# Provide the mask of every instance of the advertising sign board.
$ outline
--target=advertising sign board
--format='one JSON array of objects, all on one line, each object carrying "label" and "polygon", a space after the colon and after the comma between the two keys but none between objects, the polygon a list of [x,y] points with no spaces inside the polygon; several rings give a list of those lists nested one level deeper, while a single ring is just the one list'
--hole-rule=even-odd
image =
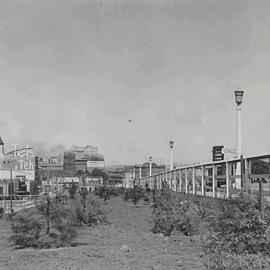
[{"label": "advertising sign board", "polygon": [[87,168],[104,168],[105,166],[105,162],[103,161],[98,161],[88,160],[87,163]]}]

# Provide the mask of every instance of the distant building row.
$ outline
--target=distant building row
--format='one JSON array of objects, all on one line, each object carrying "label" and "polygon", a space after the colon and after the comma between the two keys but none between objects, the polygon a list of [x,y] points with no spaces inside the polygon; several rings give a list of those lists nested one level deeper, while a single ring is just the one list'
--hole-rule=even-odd
[{"label": "distant building row", "polygon": [[98,148],[90,145],[83,147],[76,147],[74,150],[67,152],[64,153],[64,162],[63,167],[64,171],[70,172],[72,173],[80,171],[81,172],[86,172],[86,171],[90,173],[96,168],[103,170],[105,169],[105,163],[104,156],[98,153]]}]

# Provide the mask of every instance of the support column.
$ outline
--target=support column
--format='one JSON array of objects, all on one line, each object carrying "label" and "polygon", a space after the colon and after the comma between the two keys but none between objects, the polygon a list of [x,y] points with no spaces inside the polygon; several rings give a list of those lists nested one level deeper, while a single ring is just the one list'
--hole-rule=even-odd
[{"label": "support column", "polygon": [[245,178],[247,191],[250,192],[251,188],[251,181],[250,177],[251,173],[251,161],[246,159],[245,159],[246,161]]},{"label": "support column", "polygon": [[243,160],[243,178],[244,188],[246,192],[249,192],[250,190],[249,173],[249,162],[245,157]]},{"label": "support column", "polygon": [[174,174],[174,191],[177,192],[177,172],[175,169]]},{"label": "support column", "polygon": [[164,188],[165,178],[165,173],[163,173],[162,176],[162,182],[163,180],[162,184]]},{"label": "support column", "polygon": [[193,167],[192,170],[192,187],[193,195],[195,195],[195,167]]},{"label": "support column", "polygon": [[205,173],[205,169],[203,165],[202,165],[201,169],[202,171],[201,184],[201,188],[202,196],[206,195],[205,194],[205,187],[204,189],[205,185],[205,176],[204,178]]},{"label": "support column", "polygon": [[260,178],[259,181],[259,195],[260,207],[261,215],[263,215],[264,207],[264,200],[263,187],[262,178]]},{"label": "support column", "polygon": [[182,174],[180,169],[179,172],[179,191],[182,192]]},{"label": "support column", "polygon": [[186,167],[185,172],[185,192],[187,195],[188,191],[188,170]]},{"label": "support column", "polygon": [[215,199],[216,195],[216,180],[215,176],[216,178],[215,171],[215,167],[216,167],[214,163],[212,166],[212,195]]},{"label": "support column", "polygon": [[229,199],[230,197],[230,179],[229,170],[230,170],[229,166],[229,162],[226,162],[226,198]]}]

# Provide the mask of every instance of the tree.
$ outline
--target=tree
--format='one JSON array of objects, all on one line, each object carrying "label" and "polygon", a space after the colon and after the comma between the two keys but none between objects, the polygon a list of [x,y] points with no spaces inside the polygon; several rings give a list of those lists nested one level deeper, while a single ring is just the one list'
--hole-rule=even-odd
[{"label": "tree", "polygon": [[69,188],[70,198],[73,199],[75,198],[75,194],[77,193],[78,185],[77,187],[76,183],[72,182],[70,187]]},{"label": "tree", "polygon": [[76,176],[80,176],[79,177],[85,174],[84,173],[82,170],[81,170],[77,170],[76,175]]},{"label": "tree", "polygon": [[269,162],[267,162],[263,160],[252,160],[251,165],[251,173],[254,174],[268,174],[269,172]]},{"label": "tree", "polygon": [[11,225],[12,235],[9,240],[15,244],[15,245],[22,248],[27,247],[47,248],[54,247],[69,246],[76,236],[76,224],[73,211],[67,205],[57,204],[48,198],[49,202],[42,201],[33,208],[25,209],[17,213],[16,214],[11,221]]},{"label": "tree", "polygon": [[86,204],[86,197],[88,193],[86,186],[86,183],[84,175],[82,178],[82,182],[83,186],[81,188],[79,193],[82,199],[81,201],[83,205],[83,209],[85,209],[86,205],[85,202]]},{"label": "tree", "polygon": [[94,168],[92,172],[90,174],[91,177],[103,177],[104,180],[107,180],[108,178],[108,176],[106,172],[100,169],[96,168]]}]

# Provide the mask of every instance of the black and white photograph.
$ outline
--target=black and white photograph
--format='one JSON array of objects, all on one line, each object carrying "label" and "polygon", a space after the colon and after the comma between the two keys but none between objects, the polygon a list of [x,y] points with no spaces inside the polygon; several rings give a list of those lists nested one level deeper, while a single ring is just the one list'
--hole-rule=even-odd
[{"label": "black and white photograph", "polygon": [[251,270],[270,269],[270,108],[270,1],[265,0],[0,0],[0,270]]}]

